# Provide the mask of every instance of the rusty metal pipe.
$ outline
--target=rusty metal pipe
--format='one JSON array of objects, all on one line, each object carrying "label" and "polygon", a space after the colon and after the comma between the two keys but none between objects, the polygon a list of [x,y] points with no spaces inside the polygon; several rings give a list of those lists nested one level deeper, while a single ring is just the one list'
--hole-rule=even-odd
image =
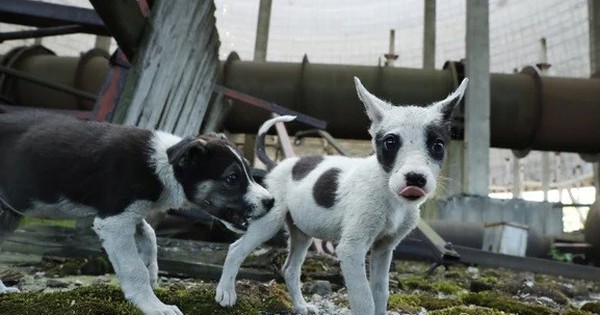
[{"label": "rusty metal pipe", "polygon": [[[375,95],[398,104],[426,104],[443,98],[454,89],[460,78],[460,65],[442,70],[434,70],[344,65],[309,64],[306,58],[302,63],[249,62],[230,57],[222,69],[221,84],[228,88],[328,121],[327,131],[337,138],[367,139],[368,120],[356,95],[352,77],[357,75]],[[600,79],[588,79],[552,77],[541,77],[530,67],[519,74],[491,74],[491,146],[523,150],[547,150],[596,154],[600,153],[599,123],[600,119]],[[81,85],[90,93],[97,93],[108,67],[108,60],[95,58],[81,74],[80,79],[74,79],[78,62],[75,57],[60,57],[42,53],[33,53],[20,59],[11,68],[26,72],[70,86]],[[0,76],[0,91],[9,92],[18,105],[62,108],[67,109],[83,109],[74,97],[24,82],[4,82]],[[234,106],[224,125],[230,132],[255,133],[259,125],[269,118],[269,113],[244,105]],[[455,114],[454,129],[460,132],[462,115],[460,109]],[[289,124],[290,133],[301,129],[299,124]],[[4,62],[7,56],[0,56]]]},{"label": "rusty metal pipe", "polygon": [[29,47],[18,47],[10,51],[5,55],[0,55],[0,63],[3,67],[0,73],[0,94],[5,99],[10,100],[13,105],[19,105],[67,110],[90,110],[108,72],[109,58],[107,53],[98,49],[93,49],[83,54],[79,57],[58,57],[51,51],[41,46],[31,46]]},{"label": "rusty metal pipe", "polygon": [[[232,60],[224,68],[222,85],[270,101],[328,122],[328,131],[337,138],[367,139],[368,120],[355,92],[352,77],[358,76],[368,89],[381,98],[397,104],[425,104],[442,99],[453,90],[461,75],[449,70],[429,70],[383,67],[297,63],[260,63]],[[541,77],[529,67],[519,74],[491,74],[491,146],[523,150],[546,150],[588,153],[600,153],[600,137],[595,136],[600,130],[600,80],[575,78]],[[234,106],[224,126],[231,132],[254,133],[260,124],[268,118],[268,113],[259,111],[247,106]],[[462,128],[460,112],[453,123],[458,129]],[[301,126],[292,124],[289,132],[296,132]]]}]

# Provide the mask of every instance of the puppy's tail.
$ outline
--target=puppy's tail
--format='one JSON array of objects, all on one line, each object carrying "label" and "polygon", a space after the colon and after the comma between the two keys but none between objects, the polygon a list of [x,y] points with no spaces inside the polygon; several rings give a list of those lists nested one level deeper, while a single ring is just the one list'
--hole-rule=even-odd
[{"label": "puppy's tail", "polygon": [[262,163],[264,163],[268,170],[272,169],[276,166],[276,162],[269,157],[266,153],[265,142],[265,137],[269,129],[277,123],[282,122],[289,122],[295,119],[297,116],[286,115],[284,116],[279,116],[268,120],[263,123],[259,129],[257,134],[256,145],[255,149],[256,155]]}]

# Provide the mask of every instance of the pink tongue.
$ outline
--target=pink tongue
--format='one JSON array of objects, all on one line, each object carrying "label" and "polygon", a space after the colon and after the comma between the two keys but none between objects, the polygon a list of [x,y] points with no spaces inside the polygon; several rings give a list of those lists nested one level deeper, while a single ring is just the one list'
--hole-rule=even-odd
[{"label": "pink tongue", "polygon": [[408,186],[400,191],[399,194],[400,196],[407,197],[421,197],[425,195],[426,194],[424,190],[418,187],[412,186]]}]

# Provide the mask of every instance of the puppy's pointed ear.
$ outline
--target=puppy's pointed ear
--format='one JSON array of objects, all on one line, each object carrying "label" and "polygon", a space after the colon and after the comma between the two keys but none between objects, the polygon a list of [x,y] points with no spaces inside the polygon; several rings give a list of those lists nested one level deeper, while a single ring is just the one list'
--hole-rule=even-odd
[{"label": "puppy's pointed ear", "polygon": [[206,153],[208,151],[207,146],[207,141],[198,138],[188,137],[181,140],[181,141],[167,149],[168,162],[173,165],[183,166],[193,163],[195,158],[202,154]]},{"label": "puppy's pointed ear", "polygon": [[366,112],[369,118],[373,123],[380,123],[386,110],[391,109],[391,105],[381,100],[375,96],[370,93],[362,84],[360,80],[356,77],[354,77],[355,84],[358,96],[365,106]]},{"label": "puppy's pointed ear", "polygon": [[465,78],[461,83],[458,88],[445,99],[441,101],[434,103],[431,107],[435,108],[441,112],[444,120],[449,120],[454,109],[456,105],[460,103],[460,102],[464,96],[468,83],[469,79]]}]

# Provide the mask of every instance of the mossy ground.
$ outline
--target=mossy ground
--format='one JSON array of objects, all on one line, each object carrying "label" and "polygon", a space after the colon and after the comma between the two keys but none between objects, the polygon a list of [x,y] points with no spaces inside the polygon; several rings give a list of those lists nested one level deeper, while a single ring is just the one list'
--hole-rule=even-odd
[{"label": "mossy ground", "polygon": [[[0,295],[0,314],[39,315],[74,314],[99,315],[134,315],[141,314],[132,304],[126,301],[120,287],[104,285],[95,285],[62,292],[7,294]],[[226,309],[219,306],[214,302],[215,290],[212,284],[199,285],[193,289],[157,289],[156,293],[160,300],[167,304],[173,304],[178,306],[184,314],[193,315],[202,315],[206,314],[223,315],[227,314],[240,315],[273,313],[286,314],[290,308],[290,303],[286,292],[281,284],[273,283],[267,285],[256,283],[238,286],[239,300],[235,307]]]},{"label": "mossy ground", "polygon": [[[439,268],[431,275],[426,274],[428,264],[396,261],[390,276],[390,294],[388,309],[403,314],[420,314],[443,315],[475,314],[490,315],[505,314],[540,315],[546,314],[569,315],[583,315],[600,314],[600,303],[592,301],[594,296],[600,296],[600,283],[498,269],[470,268],[458,265],[446,270]],[[238,303],[234,308],[224,309],[214,302],[215,283],[194,279],[186,279],[179,281],[165,281],[156,292],[158,296],[164,303],[177,305],[186,314],[290,314],[289,296],[284,284],[275,282],[264,283],[244,280],[237,283]],[[136,308],[125,300],[122,292],[117,285],[93,285],[76,288],[71,284],[70,291],[52,292],[27,292],[19,294],[0,295],[0,314],[42,315],[47,314],[140,314]],[[103,257],[89,257],[80,259],[63,261],[49,260],[35,266],[34,272],[44,271],[47,276],[60,278],[66,275],[101,274],[112,271]],[[340,267],[328,258],[321,259],[317,256],[311,256],[302,276],[306,282],[319,278],[325,272],[330,273]],[[334,284],[334,293],[327,298],[338,308],[349,308],[341,283]],[[281,257],[272,256],[273,260],[277,266]]]}]

